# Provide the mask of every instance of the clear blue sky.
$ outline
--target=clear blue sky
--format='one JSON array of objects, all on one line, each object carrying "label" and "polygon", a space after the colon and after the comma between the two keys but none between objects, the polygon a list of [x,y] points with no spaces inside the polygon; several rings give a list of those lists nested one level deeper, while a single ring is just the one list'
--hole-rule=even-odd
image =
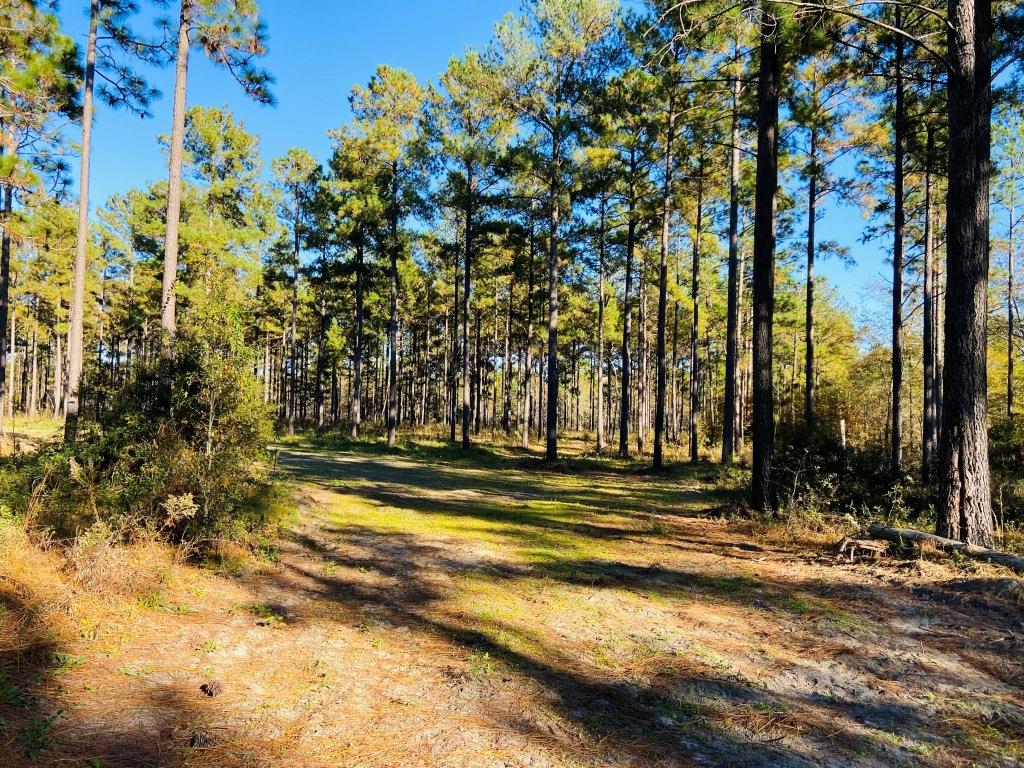
[{"label": "clear blue sky", "polygon": [[[189,104],[227,105],[259,138],[266,163],[295,146],[305,147],[321,160],[327,157],[330,144],[326,132],[345,123],[349,117],[347,97],[353,85],[365,84],[379,63],[407,68],[422,81],[437,79],[452,56],[488,43],[494,24],[507,13],[519,11],[519,0],[263,0],[261,7],[269,29],[269,53],[264,63],[275,78],[276,107],[261,107],[246,99],[228,74],[212,66],[198,52],[190,58]],[[92,207],[101,204],[110,195],[166,177],[166,161],[156,139],[170,129],[173,71],[169,69],[146,72],[165,96],[153,105],[154,118],[146,120],[99,105],[94,136]],[[866,286],[878,282],[886,269],[880,254],[886,250],[882,242],[860,247],[855,241],[863,228],[858,211],[829,211],[818,227],[820,239],[833,239],[852,248],[859,264],[848,270],[833,262],[820,263],[819,271],[835,283],[858,315],[867,295]],[[62,0],[60,14],[66,31],[84,46],[86,0]],[[140,30],[149,31],[147,18],[137,23]]]}]

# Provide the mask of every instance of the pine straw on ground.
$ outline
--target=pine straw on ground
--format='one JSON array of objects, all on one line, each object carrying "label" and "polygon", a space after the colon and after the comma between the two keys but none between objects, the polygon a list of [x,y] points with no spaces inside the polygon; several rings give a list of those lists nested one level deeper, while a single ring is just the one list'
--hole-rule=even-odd
[{"label": "pine straw on ground", "polygon": [[572,466],[560,472],[538,472],[515,457],[484,455],[463,461],[414,452],[399,456],[293,448],[282,454],[282,465],[297,481],[298,521],[264,562],[228,557],[219,569],[190,567],[165,546],[109,547],[97,533],[70,551],[41,547],[16,528],[4,526],[0,548],[0,766],[402,767],[406,766],[1011,766],[1024,762],[1024,626],[1019,583],[992,568],[931,559],[852,564],[838,561],[825,546],[836,534],[715,519],[702,514],[721,500],[711,497],[707,472],[682,470],[658,479],[620,466]]}]

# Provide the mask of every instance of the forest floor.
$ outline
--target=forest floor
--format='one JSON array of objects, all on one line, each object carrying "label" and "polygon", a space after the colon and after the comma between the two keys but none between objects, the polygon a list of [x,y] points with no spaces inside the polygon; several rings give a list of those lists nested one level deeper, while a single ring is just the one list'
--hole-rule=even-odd
[{"label": "forest floor", "polygon": [[851,564],[837,560],[828,547],[837,535],[721,517],[721,476],[713,467],[680,467],[654,477],[636,465],[580,458],[547,470],[534,458],[499,449],[477,448],[467,455],[428,441],[411,441],[395,454],[373,444],[295,442],[281,448],[280,469],[291,478],[299,512],[262,559],[230,558],[218,568],[188,566],[162,544],[117,549],[86,538],[71,552],[31,545],[13,524],[0,529],[0,762],[5,766],[399,767],[740,766],[750,768],[821,766],[1024,766],[1024,597],[1019,582],[988,566],[923,558]]},{"label": "forest floor", "polygon": [[0,456],[8,456],[14,453],[22,453],[33,450],[63,432],[63,419],[57,419],[50,417],[29,417],[17,415],[12,419],[5,417],[10,420],[0,437]]}]

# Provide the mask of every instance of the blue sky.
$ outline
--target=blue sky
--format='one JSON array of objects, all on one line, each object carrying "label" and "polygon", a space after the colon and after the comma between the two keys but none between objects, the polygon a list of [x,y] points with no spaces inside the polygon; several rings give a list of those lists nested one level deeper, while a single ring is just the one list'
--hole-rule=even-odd
[{"label": "blue sky", "polygon": [[[345,123],[349,116],[347,97],[352,85],[365,83],[379,63],[407,68],[422,81],[434,79],[445,69],[450,58],[469,47],[486,45],[496,21],[519,8],[519,0],[263,0],[261,7],[270,32],[269,54],[264,62],[275,78],[276,107],[262,107],[247,100],[229,76],[195,53],[190,60],[189,104],[228,106],[260,138],[264,162],[284,154],[292,146],[303,146],[324,160],[330,150],[327,131]],[[173,70],[149,71],[153,83],[166,95],[153,106],[154,118],[146,120],[99,105],[94,134],[92,197],[93,208],[112,194],[166,177],[166,162],[156,139],[169,130]],[[852,248],[858,263],[851,270],[825,260],[817,269],[835,283],[857,315],[878,301],[868,286],[879,283],[886,268],[881,255],[886,249],[882,242],[861,246],[855,243],[863,226],[858,211],[830,209],[818,227],[820,239],[833,239]],[[84,45],[86,1],[63,0],[60,14],[66,31]],[[139,21],[139,29],[147,30],[147,20]]]}]

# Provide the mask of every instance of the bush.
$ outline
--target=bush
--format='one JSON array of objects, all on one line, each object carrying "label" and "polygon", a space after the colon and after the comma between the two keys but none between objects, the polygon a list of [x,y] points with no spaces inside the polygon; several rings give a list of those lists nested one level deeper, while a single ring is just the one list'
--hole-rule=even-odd
[{"label": "bush", "polygon": [[990,431],[990,466],[992,485],[992,497],[994,510],[1002,526],[1021,526],[1024,522],[1024,427],[1019,420],[1002,419],[994,424]]},{"label": "bush", "polygon": [[931,516],[934,502],[932,489],[923,485],[910,474],[893,475],[888,452],[879,448],[860,448],[842,444],[839,438],[825,431],[791,428],[779,430],[773,462],[780,506],[785,513],[814,513],[891,521],[920,521]]},{"label": "bush", "polygon": [[142,529],[176,541],[243,537],[272,521],[278,495],[271,478],[266,446],[273,437],[271,415],[248,361],[243,355],[216,355],[202,342],[182,335],[175,346],[176,358],[138,366],[128,384],[111,394],[99,419],[82,426],[80,441],[72,445],[47,447],[31,456],[13,460],[0,475],[0,492],[12,507],[61,536],[72,536],[101,520],[123,539]]}]

